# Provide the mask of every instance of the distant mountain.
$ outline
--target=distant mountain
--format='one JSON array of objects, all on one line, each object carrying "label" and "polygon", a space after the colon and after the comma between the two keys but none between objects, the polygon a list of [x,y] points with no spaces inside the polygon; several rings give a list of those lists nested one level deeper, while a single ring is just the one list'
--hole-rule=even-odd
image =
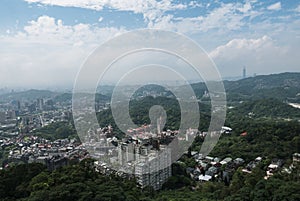
[{"label": "distant mountain", "polygon": [[53,101],[56,102],[68,102],[72,100],[72,93],[61,93],[63,94],[59,94],[54,97]]},{"label": "distant mountain", "polygon": [[224,85],[227,93],[228,100],[233,101],[237,101],[241,100],[250,99],[275,98],[275,99],[299,102],[300,100],[300,73],[283,73],[279,74],[263,75],[260,76],[252,77],[236,81],[224,81]]},{"label": "distant mountain", "polygon": [[[0,95],[0,102],[8,102],[13,100],[26,101],[33,101],[40,98],[47,99],[53,99],[54,102],[71,102],[72,100],[72,93],[67,93],[55,92],[47,90],[38,90],[33,89],[29,90],[20,92],[13,92],[5,94]],[[110,100],[110,97],[97,93],[96,96],[96,100],[103,102],[103,101],[106,102]]]},{"label": "distant mountain", "polygon": [[30,101],[35,100],[39,98],[52,98],[59,94],[58,92],[54,92],[47,90],[40,90],[33,89],[29,90],[20,92],[13,92],[5,94],[0,95],[0,100],[3,101],[19,100],[22,101]]},{"label": "distant mountain", "polygon": [[[273,98],[282,101],[300,103],[300,73],[283,73],[279,74],[263,75],[251,77],[235,81],[223,81],[226,92],[228,102],[236,102],[248,100],[253,100]],[[71,93],[64,93],[54,92],[47,90],[32,90],[8,93],[0,95],[0,101],[21,100],[34,100],[38,98],[54,98],[54,101],[69,101],[73,98]],[[172,96],[172,92],[157,85],[146,85],[137,90],[134,96],[156,95],[170,97]],[[191,84],[191,85],[197,97],[201,99],[207,90],[206,84],[202,82]],[[100,98],[104,100],[109,99],[113,90],[113,86],[106,86],[99,89],[104,96]],[[175,88],[180,91],[180,86]]]},{"label": "distant mountain", "polygon": [[[259,76],[242,79],[235,81],[231,81],[225,80],[223,82],[226,92],[228,102],[236,102],[248,100],[253,100],[273,98],[282,101],[296,102],[300,103],[300,73],[280,73],[282,74],[261,75]],[[207,90],[206,83],[200,82],[191,85],[197,97],[201,98]]]},{"label": "distant mountain", "polygon": [[287,73],[274,74],[266,75],[261,75],[253,77],[249,77],[244,79],[242,79],[235,81],[225,81],[226,86],[232,89],[239,89],[244,86],[250,87],[254,89],[266,89],[280,87],[293,87],[300,88],[300,73],[291,73],[287,72]]}]

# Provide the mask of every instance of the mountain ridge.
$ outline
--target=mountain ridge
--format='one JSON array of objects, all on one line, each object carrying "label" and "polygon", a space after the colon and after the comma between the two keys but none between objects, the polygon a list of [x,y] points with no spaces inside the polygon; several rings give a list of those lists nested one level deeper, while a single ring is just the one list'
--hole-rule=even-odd
[{"label": "mountain ridge", "polygon": [[[300,102],[300,73],[296,72],[287,72],[283,73],[266,75],[259,75],[254,77],[250,77],[234,81],[229,81],[227,80],[223,81],[224,86],[227,94],[228,101],[241,101],[247,99],[274,98],[281,100],[281,101]],[[59,92],[55,92],[48,90],[44,90],[30,89],[30,90],[18,92],[13,92],[5,94],[0,95],[0,99],[8,100],[21,100],[26,98],[32,100],[39,98],[53,98],[64,95],[66,98],[70,99],[72,93]],[[208,91],[206,86],[204,82],[199,82],[191,84],[191,85],[197,97],[200,98],[204,95],[205,91]],[[110,87],[110,92],[105,91],[105,95],[110,97],[109,94],[113,92],[113,87]],[[155,91],[155,87],[152,86],[150,90]],[[161,92],[161,88],[157,87],[158,92]],[[141,86],[146,89],[148,87]]]}]

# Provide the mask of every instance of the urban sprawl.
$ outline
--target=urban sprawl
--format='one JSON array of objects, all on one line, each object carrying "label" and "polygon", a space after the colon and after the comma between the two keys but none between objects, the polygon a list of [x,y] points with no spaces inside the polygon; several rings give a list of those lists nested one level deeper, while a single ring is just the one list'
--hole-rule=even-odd
[{"label": "urban sprawl", "polygon": [[[178,137],[178,131],[162,131],[159,118],[156,125],[144,125],[138,128],[128,130],[124,138],[119,139],[115,136],[112,126],[107,125],[107,127],[89,130],[86,136],[85,143],[82,144],[78,138],[70,138],[50,140],[34,134],[39,129],[57,122],[70,122],[72,118],[71,102],[55,102],[51,99],[46,99],[40,98],[32,101],[21,101],[15,100],[0,104],[0,143],[2,151],[2,163],[0,168],[4,169],[19,163],[33,163],[33,162],[45,164],[50,171],[69,164],[76,163],[86,158],[91,158],[99,159],[94,162],[96,170],[103,174],[116,174],[123,177],[136,177],[137,182],[140,187],[152,186],[156,190],[160,189],[162,186],[172,174],[172,170],[171,165],[177,153],[176,148],[179,143],[186,141],[197,136],[204,138],[208,133],[192,129],[185,130],[184,137]],[[251,174],[253,169],[264,160],[264,156],[258,156],[251,161],[246,161],[241,158],[220,158],[217,156],[205,156],[198,152],[192,151],[189,153],[185,152],[197,162],[195,167],[187,167],[186,172],[193,179],[200,182],[205,182],[209,181],[230,183],[234,172],[240,167],[245,174]],[[300,161],[300,153],[294,153],[291,157],[293,161],[292,165],[287,168],[283,168],[284,161],[280,159],[275,159],[269,164],[264,178],[267,179],[277,171],[283,171],[290,172],[294,165]],[[221,132],[226,135],[230,135],[232,129],[228,127],[223,127]],[[106,109],[107,103],[98,106],[98,109]],[[179,158],[175,163],[182,163]],[[93,136],[97,136],[97,142]],[[246,135],[245,132],[240,135]]]}]

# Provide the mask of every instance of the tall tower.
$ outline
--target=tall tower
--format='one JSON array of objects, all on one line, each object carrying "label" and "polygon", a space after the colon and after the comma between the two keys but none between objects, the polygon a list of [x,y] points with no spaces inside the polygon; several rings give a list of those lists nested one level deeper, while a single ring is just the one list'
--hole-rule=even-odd
[{"label": "tall tower", "polygon": [[161,134],[162,118],[160,115],[160,118],[157,119],[157,134]]},{"label": "tall tower", "polygon": [[243,78],[246,78],[246,67],[244,65],[243,70]]}]

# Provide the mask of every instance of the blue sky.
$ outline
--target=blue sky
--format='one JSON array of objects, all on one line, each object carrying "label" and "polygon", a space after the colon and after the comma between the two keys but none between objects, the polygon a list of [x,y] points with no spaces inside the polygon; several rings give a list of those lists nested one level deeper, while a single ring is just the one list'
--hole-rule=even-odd
[{"label": "blue sky", "polygon": [[178,32],[186,35],[198,43],[210,56],[216,64],[223,77],[237,76],[241,75],[242,67],[246,66],[248,75],[276,73],[290,71],[299,72],[300,68],[300,6],[299,0],[265,1],[248,0],[240,1],[225,0],[221,1],[210,1],[134,0],[3,0],[0,9],[0,40],[1,46],[0,53],[1,57],[0,66],[0,87],[16,87],[21,86],[28,87],[71,86],[80,67],[90,53],[98,46],[105,41],[123,32],[144,28],[153,28]]}]

